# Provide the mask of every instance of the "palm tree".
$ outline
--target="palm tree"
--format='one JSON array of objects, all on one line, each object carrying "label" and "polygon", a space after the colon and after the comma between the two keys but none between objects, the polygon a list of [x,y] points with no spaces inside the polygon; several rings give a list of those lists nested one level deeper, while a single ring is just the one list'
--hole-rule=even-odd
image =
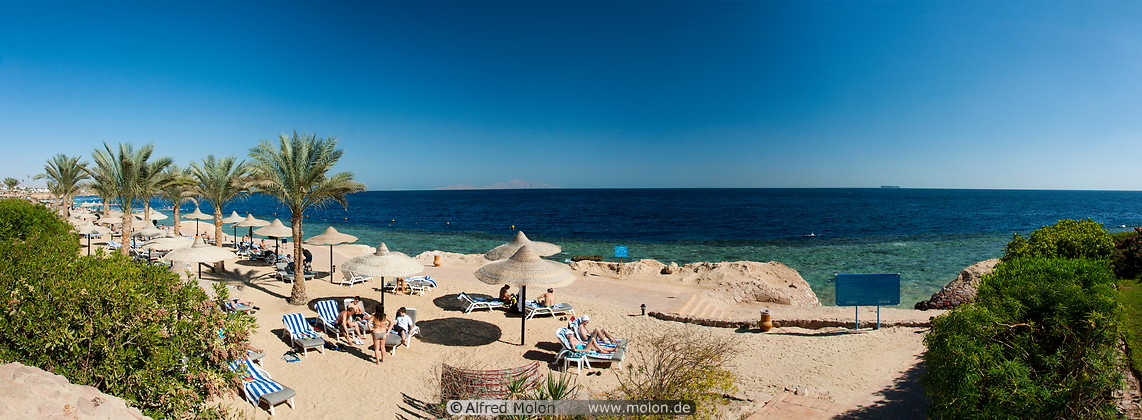
[{"label": "palm tree", "polygon": [[20,182],[18,179],[10,177],[6,177],[3,181],[9,191],[13,191],[19,184]]},{"label": "palm tree", "polygon": [[86,171],[87,162],[80,162],[80,157],[70,157],[63,154],[55,154],[44,167],[45,173],[35,175],[32,179],[48,179],[47,185],[52,194],[60,199],[59,211],[64,211],[65,207],[69,206],[72,198],[80,193],[80,182],[90,177]]},{"label": "palm tree", "polygon": [[99,183],[109,189],[108,193],[118,200],[123,212],[122,233],[125,245],[119,250],[124,256],[128,253],[132,227],[133,212],[136,202],[148,199],[161,186],[160,177],[163,170],[174,163],[170,158],[164,157],[151,160],[154,144],[144,145],[137,150],[129,143],[120,143],[117,152],[113,151],[108,143],[104,143],[104,148],[95,150],[93,154],[94,168],[89,168],[89,174]]},{"label": "palm tree", "polygon": [[197,206],[197,201],[192,188],[196,183],[193,177],[191,177],[189,168],[181,168],[173,164],[164,170],[161,176],[166,179],[165,185],[159,192],[159,197],[172,203],[174,234],[181,235],[179,224],[181,204],[187,201],[193,201]]},{"label": "palm tree", "polygon": [[[193,188],[193,193],[201,197],[212,205],[214,209],[215,240],[220,247],[222,243],[222,228],[223,208],[227,203],[248,193],[248,174],[249,170],[245,162],[235,163],[235,157],[227,157],[219,159],[210,154],[200,162],[191,163],[190,173],[196,182]],[[225,269],[224,262],[219,261],[215,266],[219,269]]]},{"label": "palm tree", "polygon": [[295,131],[291,136],[279,135],[279,144],[275,147],[270,140],[262,140],[258,146],[251,149],[250,156],[254,159],[251,170],[253,178],[252,185],[254,190],[276,197],[286,207],[291,211],[291,221],[294,250],[295,275],[291,295],[287,300],[290,304],[299,305],[306,304],[308,300],[305,290],[302,247],[302,222],[306,211],[312,207],[336,201],[347,208],[346,194],[364,190],[364,185],[354,181],[351,173],[343,172],[328,176],[327,174],[343,154],[343,150],[335,148],[337,140],[333,138],[318,138],[314,135],[299,134]]}]

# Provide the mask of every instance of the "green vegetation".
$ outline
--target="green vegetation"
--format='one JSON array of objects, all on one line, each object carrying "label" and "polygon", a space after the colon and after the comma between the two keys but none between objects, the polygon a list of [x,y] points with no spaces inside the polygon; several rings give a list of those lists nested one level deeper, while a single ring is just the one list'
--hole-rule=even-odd
[{"label": "green vegetation", "polygon": [[1129,352],[1131,366],[1135,372],[1142,372],[1142,285],[1135,282],[1120,282],[1118,299],[1124,310],[1123,323],[1122,327]]},{"label": "green vegetation", "polygon": [[1004,259],[1031,257],[1071,258],[1109,259],[1114,250],[1114,242],[1101,225],[1088,219],[1082,220],[1062,220],[1054,225],[1045,226],[1033,232],[1028,240],[1017,234],[1013,235],[1013,239],[1008,243]]},{"label": "green vegetation", "polygon": [[[148,144],[136,149],[128,143],[121,143],[117,151],[113,151],[109,144],[104,143],[103,149],[96,149],[93,153],[94,165],[88,170],[105,202],[112,198],[117,199],[122,209],[122,229],[124,237],[130,238],[132,233],[133,212],[136,204],[145,203],[160,191],[166,179],[162,177],[162,172],[174,162],[170,158],[164,157],[152,159],[154,144]],[[120,251],[121,255],[127,255],[129,248],[124,246]]]},{"label": "green vegetation", "polygon": [[0,313],[0,362],[19,362],[65,376],[74,383],[90,385],[123,399],[155,418],[206,418],[222,416],[221,409],[208,405],[209,398],[233,391],[233,376],[226,367],[227,361],[243,355],[254,320],[243,314],[223,314],[196,283],[182,281],[165,268],[135,263],[122,255],[79,257],[79,242],[66,223],[44,207],[19,200],[0,200]]},{"label": "green vegetation", "polygon": [[[215,228],[214,237],[221,245],[223,210],[224,206],[248,193],[248,170],[245,162],[235,162],[235,157],[216,158],[212,153],[200,162],[195,162],[191,164],[189,173],[195,182],[191,190],[193,194],[200,197],[210,203],[213,208],[213,221]],[[219,269],[224,269],[224,262],[220,261],[214,264]]]},{"label": "green vegetation", "polygon": [[724,394],[735,392],[733,373],[726,367],[739,351],[731,338],[713,336],[698,329],[668,329],[653,331],[634,339],[640,345],[633,349],[631,360],[618,376],[620,386],[608,395],[608,399],[651,400],[691,400],[697,404],[699,418],[715,417]]},{"label": "green vegetation", "polygon": [[[294,132],[292,136],[281,135],[276,147],[268,140],[264,140],[249,152],[253,160],[251,168],[253,190],[276,197],[291,213],[292,237],[295,257],[302,255],[302,223],[304,214],[309,208],[335,202],[347,207],[346,195],[364,190],[364,185],[354,181],[352,173],[340,172],[329,177],[328,173],[345,152],[336,148],[337,139],[331,138],[317,138],[313,135],[298,134]],[[303,305],[308,302],[303,279],[303,258],[295,258],[293,287],[288,302],[295,305]]]},{"label": "green vegetation", "polygon": [[937,418],[1109,418],[1115,416],[1111,395],[1121,381],[1115,364],[1121,314],[1113,284],[1115,279],[1108,260],[1112,247],[1110,237],[1094,222],[1066,220],[1033,232],[1029,241],[1016,236],[1008,246],[1008,253],[994,271],[982,279],[976,303],[964,306],[936,319],[925,341],[928,347],[925,359],[928,366],[924,382],[932,402],[930,415]]},{"label": "green vegetation", "polygon": [[13,190],[18,186],[20,182],[18,179],[10,177],[6,177],[3,181],[5,185],[9,191]]},{"label": "green vegetation", "polygon": [[50,192],[60,199],[59,209],[65,208],[80,191],[82,181],[89,178],[86,168],[87,162],[80,162],[80,157],[70,157],[63,154],[57,154],[51,158],[44,167],[45,172],[34,176],[33,179],[47,179],[47,186]]}]

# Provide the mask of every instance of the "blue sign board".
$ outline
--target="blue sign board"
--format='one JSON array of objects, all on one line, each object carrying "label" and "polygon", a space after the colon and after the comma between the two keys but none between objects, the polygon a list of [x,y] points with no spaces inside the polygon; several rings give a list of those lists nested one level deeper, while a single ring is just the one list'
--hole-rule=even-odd
[{"label": "blue sign board", "polygon": [[835,278],[835,306],[872,306],[895,305],[900,304],[900,275],[896,273],[884,273],[880,274],[837,274]]},{"label": "blue sign board", "polygon": [[628,247],[626,246],[615,246],[615,251],[614,251],[616,259],[617,258],[623,258],[628,257]]}]

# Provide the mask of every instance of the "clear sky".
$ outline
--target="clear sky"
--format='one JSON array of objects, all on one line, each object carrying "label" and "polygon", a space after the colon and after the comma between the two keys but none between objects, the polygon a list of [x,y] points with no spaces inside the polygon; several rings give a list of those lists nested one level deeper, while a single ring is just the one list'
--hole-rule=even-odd
[{"label": "clear sky", "polygon": [[797,2],[725,1],[415,1],[385,2],[244,1],[164,2],[4,2],[0,7],[0,177],[33,175],[53,153],[89,156],[103,142],[155,143],[157,151],[184,165],[210,154],[243,156],[259,141],[295,130],[338,138],[347,155],[337,169],[351,171],[372,190],[436,188],[456,184],[480,186],[517,178],[564,187],[875,187],[883,184],[949,188],[1142,189],[1142,2],[889,1]]}]

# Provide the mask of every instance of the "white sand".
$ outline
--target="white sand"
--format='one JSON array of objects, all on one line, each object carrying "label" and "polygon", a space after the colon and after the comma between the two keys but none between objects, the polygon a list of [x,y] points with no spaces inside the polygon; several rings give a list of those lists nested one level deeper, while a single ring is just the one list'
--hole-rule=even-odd
[{"label": "white sand", "polygon": [[[326,350],[324,354],[313,352],[299,362],[287,363],[279,357],[290,349],[280,335],[283,313],[301,313],[308,318],[317,316],[310,306],[291,306],[284,301],[292,285],[275,280],[268,267],[233,261],[227,263],[228,272],[219,277],[204,272],[206,279],[217,278],[237,287],[235,294],[261,307],[255,315],[259,325],[251,344],[268,352],[264,364],[275,380],[296,390],[296,409],[278,405],[276,418],[388,418],[395,415],[426,415],[417,404],[438,402],[438,368],[441,363],[492,368],[518,367],[537,360],[545,365],[554,359],[559,346],[553,332],[567,323],[547,316],[527,321],[526,346],[519,346],[520,318],[507,316],[501,311],[479,311],[468,314],[455,310],[457,292],[494,295],[499,288],[481,283],[471,275],[478,265],[449,258],[442,267],[426,266],[423,274],[433,276],[441,285],[424,296],[386,295],[386,306],[390,312],[401,306],[418,308],[420,325],[431,342],[414,339],[411,348],[399,348],[395,356],[389,355],[380,367],[373,364],[371,347],[355,345],[346,352]],[[621,336],[636,337],[642,331],[678,328],[732,338],[743,350],[733,364],[739,397],[754,399],[754,403],[737,403],[747,413],[787,388],[806,387],[842,405],[852,408],[875,401],[878,391],[892,387],[895,380],[919,362],[924,328],[889,328],[856,332],[838,328],[815,330],[779,327],[768,333],[740,332],[733,329],[695,326],[640,316],[638,304],[646,303],[651,310],[676,311],[703,289],[642,279],[611,279],[585,275],[573,285],[556,290],[557,300],[573,304],[578,314],[590,313],[593,323]],[[306,284],[310,302],[321,298],[363,296],[369,311],[380,297],[377,282],[348,287],[332,284],[323,276]],[[604,370],[602,376],[577,376],[582,400],[617,387],[616,370]],[[851,316],[851,308],[783,308],[805,318],[818,314],[822,318]],[[252,418],[269,418],[268,411],[254,407],[235,396],[231,404]],[[328,267],[329,247],[312,247],[316,260],[313,268],[323,271]],[[896,317],[926,319],[934,312],[896,311]],[[758,308],[724,308],[724,313],[752,316]],[[539,296],[541,290],[528,290],[529,297]],[[335,252],[335,264],[345,257]]]}]

